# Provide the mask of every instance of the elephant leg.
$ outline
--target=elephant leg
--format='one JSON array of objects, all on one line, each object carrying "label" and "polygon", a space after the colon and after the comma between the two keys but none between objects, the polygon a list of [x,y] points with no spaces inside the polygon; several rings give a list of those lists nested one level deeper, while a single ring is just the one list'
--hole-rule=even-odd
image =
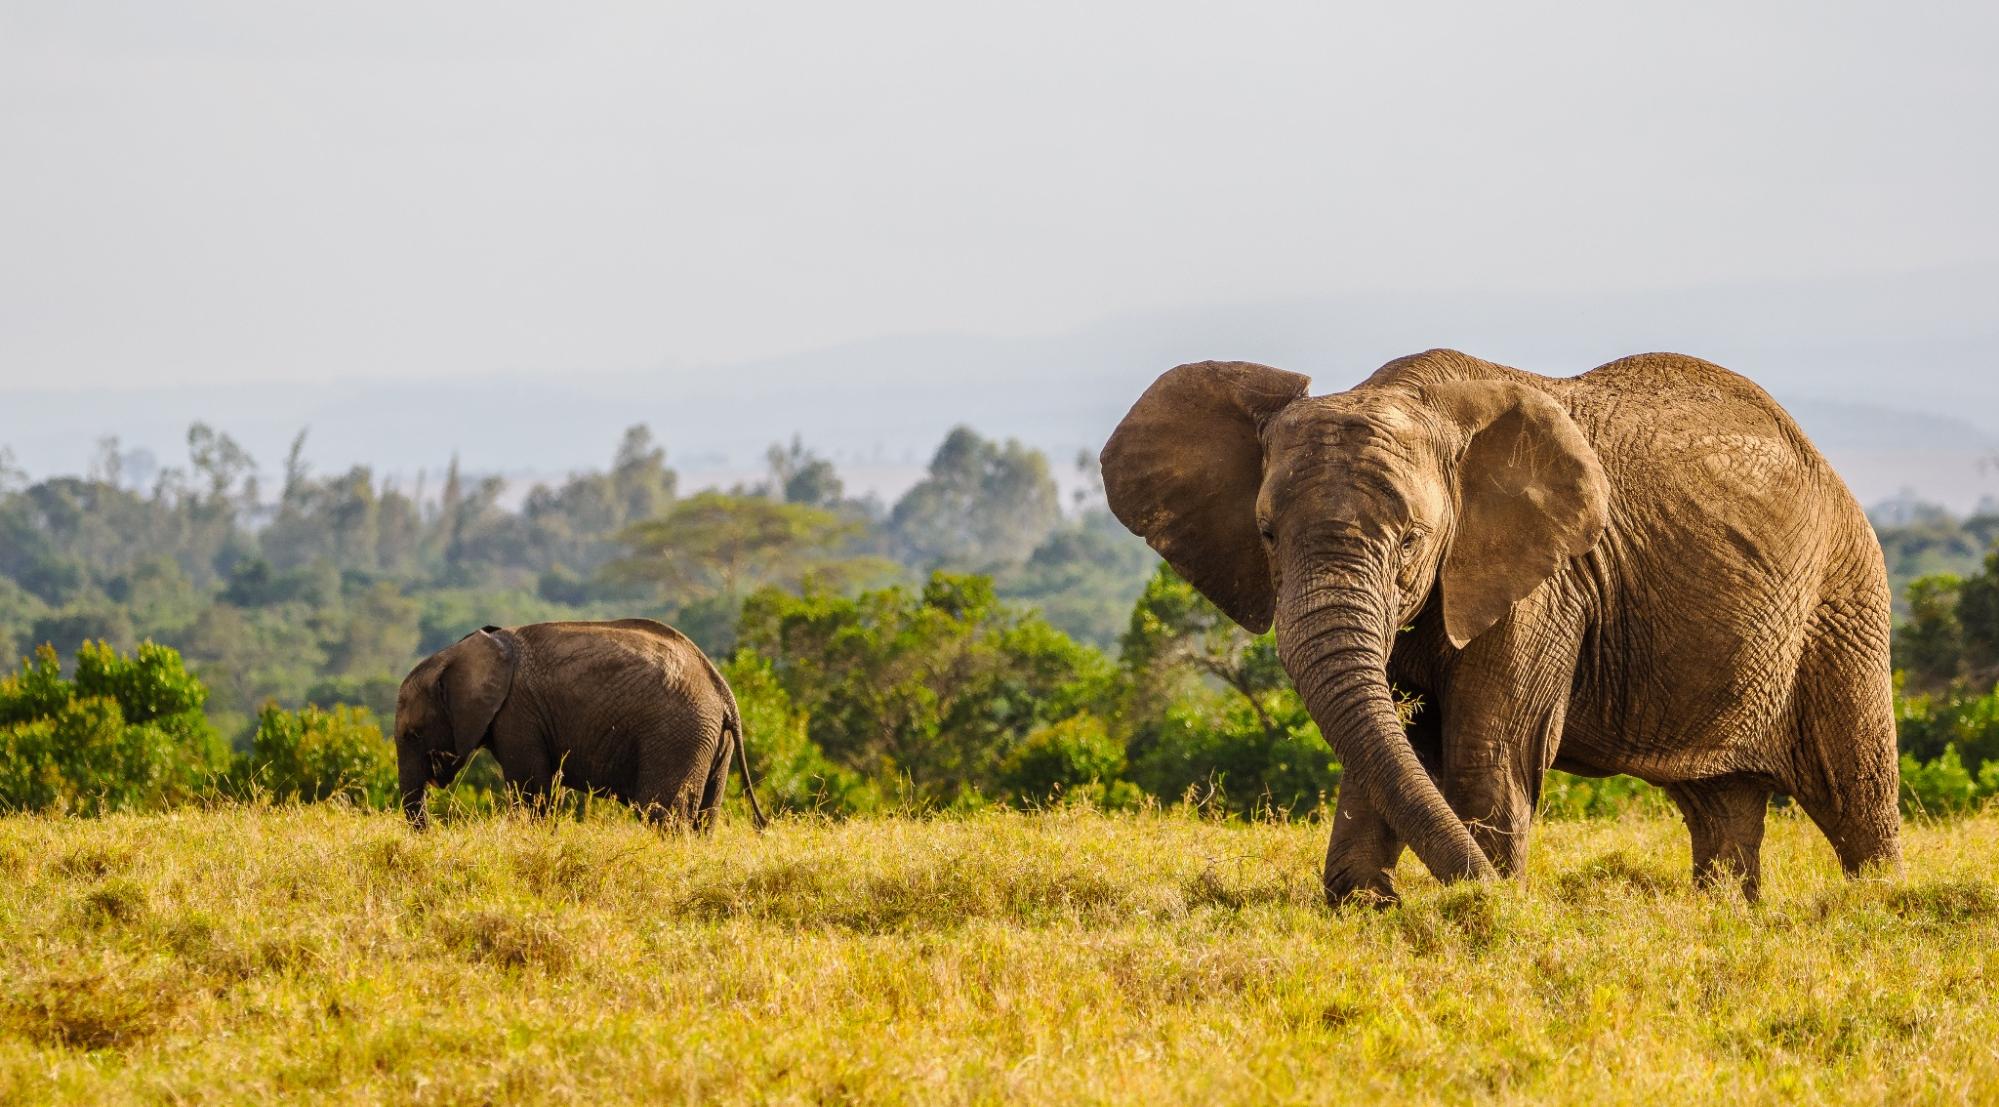
[{"label": "elephant leg", "polygon": [[1744,777],[1724,777],[1708,780],[1667,785],[1663,789],[1680,810],[1691,832],[1695,883],[1708,889],[1738,882],[1747,900],[1755,902],[1760,893],[1760,849],[1765,827],[1765,815],[1772,791],[1767,784]]},{"label": "elephant leg", "polygon": [[1342,789],[1336,804],[1325,861],[1323,884],[1328,905],[1338,907],[1354,901],[1386,905],[1400,900],[1391,876],[1404,847],[1388,823],[1356,789]]},{"label": "elephant leg", "polygon": [[[1399,898],[1392,875],[1405,845],[1361,789],[1341,787],[1334,812],[1322,880],[1328,904],[1337,907],[1352,901],[1382,905],[1394,904]],[[1408,728],[1409,738],[1419,760],[1434,779],[1438,773],[1442,725],[1440,707],[1429,702]]]},{"label": "elephant leg", "polygon": [[544,812],[548,809],[560,769],[551,762],[546,743],[531,727],[509,724],[495,727],[490,749],[508,785],[533,812]]},{"label": "elephant leg", "polygon": [[1545,589],[1514,607],[1512,614],[1467,646],[1453,664],[1445,700],[1442,791],[1498,873],[1511,876],[1524,872],[1529,834],[1544,775],[1554,761],[1566,715],[1582,634],[1581,616]]},{"label": "elephant leg", "polygon": [[[1845,874],[1852,876],[1872,868],[1898,873],[1901,867],[1899,796],[1900,784],[1892,694],[1875,653],[1849,642],[1826,624],[1844,625],[1858,620],[1833,620],[1823,611],[1801,663],[1794,699],[1797,726],[1785,787],[1833,845]],[[1885,634],[1885,615],[1877,621]]]},{"label": "elephant leg", "polygon": [[715,770],[717,747],[725,748],[726,737],[718,726],[709,738],[687,736],[686,726],[665,728],[640,740],[641,755],[632,803],[652,824],[683,829],[692,828],[700,824],[700,802]]},{"label": "elephant leg", "polygon": [[713,765],[710,770],[694,816],[697,827],[704,832],[712,831],[725,795],[731,759],[734,753],[734,743],[741,740],[731,733],[724,731],[716,745],[716,754]]}]

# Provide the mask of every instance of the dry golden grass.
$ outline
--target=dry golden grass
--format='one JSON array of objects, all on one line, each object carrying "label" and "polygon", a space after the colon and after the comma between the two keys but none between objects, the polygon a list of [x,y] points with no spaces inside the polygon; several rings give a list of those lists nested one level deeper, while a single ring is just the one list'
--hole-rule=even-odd
[{"label": "dry golden grass", "polygon": [[738,824],[705,839],[662,835],[622,819],[469,818],[415,837],[394,816],[320,808],[225,808],[148,817],[0,820],[0,1102],[194,1102],[1030,1102],[1728,1101],[1957,1101],[1999,1098],[1999,815],[1909,828],[1906,881],[1845,883],[1817,832],[1797,817],[1773,814],[1762,906],[1690,889],[1685,832],[1669,818],[1543,825],[1526,885],[1440,888],[1405,862],[1405,907],[1330,913],[1316,892],[1321,825],[1228,825],[1180,815],[992,814],[952,821],[784,822],[761,838]]}]

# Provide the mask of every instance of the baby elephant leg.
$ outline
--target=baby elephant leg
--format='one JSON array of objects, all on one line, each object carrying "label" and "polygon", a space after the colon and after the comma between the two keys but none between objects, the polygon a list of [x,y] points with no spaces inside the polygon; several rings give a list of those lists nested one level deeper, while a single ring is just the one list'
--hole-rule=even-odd
[{"label": "baby elephant leg", "polygon": [[704,832],[712,830],[718,818],[720,807],[725,797],[729,772],[736,742],[741,740],[731,732],[724,732],[716,744],[716,752],[694,816],[695,825]]},{"label": "baby elephant leg", "polygon": [[1691,832],[1695,883],[1703,887],[1715,887],[1738,881],[1747,900],[1756,901],[1760,891],[1760,850],[1771,789],[1766,785],[1742,778],[1724,777],[1709,780],[1668,785],[1663,789],[1679,808]]},{"label": "baby elephant leg", "polygon": [[632,797],[633,804],[653,825],[687,830],[705,826],[709,818],[707,799],[712,789],[719,799],[720,773],[726,773],[729,733],[719,729],[705,736],[683,729],[669,729],[642,744],[638,775],[639,783]]}]

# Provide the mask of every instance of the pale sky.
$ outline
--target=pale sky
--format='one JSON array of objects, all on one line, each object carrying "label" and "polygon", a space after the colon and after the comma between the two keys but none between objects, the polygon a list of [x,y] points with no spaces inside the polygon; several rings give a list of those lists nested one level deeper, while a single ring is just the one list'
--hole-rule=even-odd
[{"label": "pale sky", "polygon": [[1649,290],[1999,266],[1999,4],[1247,3],[595,3],[0,0],[0,387],[127,385],[635,369],[732,361],[887,335],[950,332],[1027,337],[1123,313],[1357,292]]}]

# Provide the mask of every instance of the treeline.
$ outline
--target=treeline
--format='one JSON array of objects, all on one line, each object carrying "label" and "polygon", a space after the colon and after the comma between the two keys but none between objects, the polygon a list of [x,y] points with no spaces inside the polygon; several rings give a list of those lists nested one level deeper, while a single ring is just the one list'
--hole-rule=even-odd
[{"label": "treeline", "polygon": [[1014,442],[994,442],[960,427],[942,442],[923,479],[892,505],[849,496],[833,466],[795,441],[769,449],[767,478],[752,486],[685,496],[663,450],[642,425],[626,431],[606,468],[513,494],[499,478],[467,476],[453,463],[434,486],[399,487],[363,466],[316,476],[304,460],[304,435],[294,442],[274,495],[259,485],[255,461],[225,434],[197,424],[185,464],[155,471],[108,439],[88,475],[28,482],[0,456],[0,657],[22,656],[43,642],[69,652],[88,639],[130,649],[143,639],[173,644],[210,689],[209,713],[232,739],[245,742],[261,704],[359,704],[385,715],[400,677],[418,659],[482,624],[645,615],[674,623],[718,656],[730,651],[743,598],[763,586],[836,588],[918,582],[934,570],[990,575],[998,596],[1037,607],[1051,624],[1083,643],[1111,646],[1156,559],[1099,507],[1063,511],[1047,458]]},{"label": "treeline", "polygon": [[[1894,631],[1898,740],[1903,753],[1905,784],[1944,808],[1960,808],[1999,795],[1999,547],[1991,546],[1973,571],[1936,573],[1915,578],[1905,589],[1908,613]],[[1984,515],[1970,522],[1983,527],[1993,517]]]},{"label": "treeline", "polygon": [[[1045,456],[954,429],[917,485],[891,505],[849,496],[834,466],[796,441],[771,447],[766,478],[752,485],[689,495],[643,426],[626,431],[608,466],[512,497],[500,481],[447,470],[437,488],[400,488],[362,467],[315,477],[295,441],[275,495],[263,495],[252,460],[224,434],[195,426],[186,465],[136,478],[131,459],[107,442],[90,474],[29,483],[0,460],[0,648],[25,660],[0,688],[0,807],[78,810],[161,805],[212,792],[386,803],[395,779],[385,728],[400,678],[417,659],[482,624],[649,615],[680,626],[722,662],[744,708],[758,770],[777,807],[840,813],[1090,800],[1105,807],[1189,800],[1230,812],[1312,810],[1338,785],[1339,769],[1278,664],[1271,638],[1245,635],[1086,497],[1064,512]],[[1961,810],[1999,790],[1999,555],[1990,555],[1999,517],[1917,510],[1879,531],[1908,614],[1895,633],[1899,721],[1912,809]],[[1657,799],[1630,780],[1586,781],[1555,775],[1543,802],[1554,814],[1595,814]],[[486,761],[457,788],[460,802],[490,803],[498,783]]]},{"label": "treeline", "polygon": [[1964,577],[1978,573],[1987,554],[1999,543],[1999,502],[1988,496],[1970,516],[1960,516],[1938,505],[1926,503],[1905,492],[1901,497],[1875,506],[1868,514],[1882,546],[1899,619],[1910,615],[1909,585],[1919,578],[1939,576]]},{"label": "treeline", "polygon": [[[1077,642],[1034,611],[1001,601],[989,576],[937,572],[919,586],[897,584],[845,593],[808,585],[799,593],[768,585],[748,596],[724,670],[743,710],[752,761],[766,807],[837,815],[1085,803],[1108,809],[1181,802],[1220,813],[1292,815],[1322,809],[1338,787],[1340,768],[1277,664],[1270,635],[1250,637],[1162,565],[1148,580],[1115,653]],[[208,691],[172,648],[146,642],[129,657],[104,643],[86,643],[69,666],[47,645],[0,683],[0,809],[84,813],[164,807],[214,796],[302,801],[336,798],[384,810],[395,805],[395,748],[367,706],[263,707],[243,740],[228,743],[204,711]],[[1655,800],[1634,781],[1561,778],[1548,790],[1543,810],[1556,815],[1604,814]],[[505,793],[489,759],[479,758],[440,802],[442,810],[491,809]]]}]

